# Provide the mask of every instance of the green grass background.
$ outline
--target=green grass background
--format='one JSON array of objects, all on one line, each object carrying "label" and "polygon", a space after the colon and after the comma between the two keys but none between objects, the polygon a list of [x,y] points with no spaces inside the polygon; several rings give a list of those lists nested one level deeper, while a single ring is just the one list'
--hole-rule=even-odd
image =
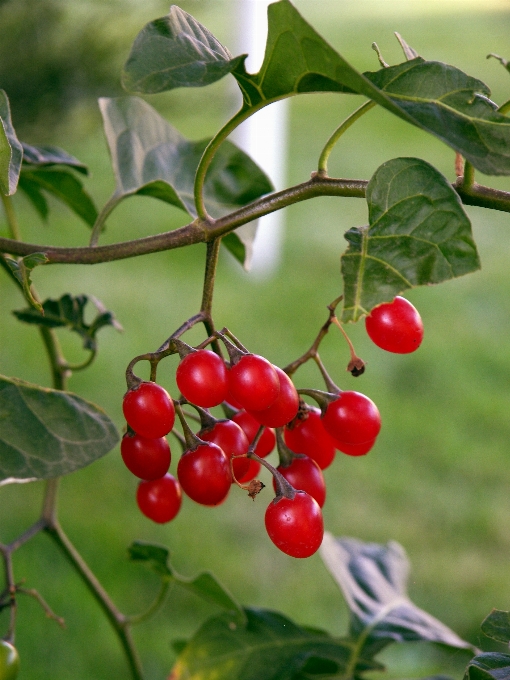
[{"label": "green grass background", "polygon": [[[327,529],[336,535],[383,543],[397,539],[406,549],[413,565],[408,589],[415,602],[475,644],[484,645],[478,624],[492,608],[509,609],[510,513],[510,271],[508,260],[509,215],[468,208],[482,260],[481,272],[440,286],[413,290],[407,296],[421,310],[426,336],[418,353],[408,356],[388,355],[371,344],[361,323],[348,329],[357,349],[369,366],[359,380],[346,373],[347,348],[333,328],[320,353],[341,388],[360,390],[377,401],[384,426],[374,451],[360,459],[339,455],[325,474],[329,492],[324,512]],[[298,622],[343,634],[348,619],[340,594],[317,555],[301,562],[277,552],[265,534],[262,518],[270,495],[266,490],[254,503],[235,488],[223,506],[207,510],[185,498],[180,515],[169,525],[157,526],[139,514],[134,499],[136,484],[115,450],[98,462],[62,480],[59,507],[62,524],[117,604],[128,614],[143,610],[157,591],[157,578],[127,560],[126,547],[136,538],[168,545],[174,566],[185,576],[210,569],[243,604],[279,609]],[[283,366],[306,350],[326,317],[326,305],[341,293],[339,258],[345,247],[343,232],[368,220],[363,200],[321,198],[288,208],[281,267],[273,278],[262,280],[244,272],[226,252],[220,258],[214,308],[217,325],[226,325],[252,350]],[[199,246],[95,267],[57,265],[36,270],[33,281],[43,299],[68,293],[94,295],[116,314],[126,332],[100,331],[100,355],[91,369],[72,378],[69,389],[102,406],[122,429],[121,402],[125,389],[124,370],[132,356],[152,350],[199,307],[205,247]],[[390,64],[403,60],[392,31],[396,30],[426,58],[448,61],[489,83],[498,103],[509,98],[510,77],[498,63],[484,59],[491,50],[510,57],[510,14],[485,3],[472,3],[460,14],[458,5],[425,3],[339,2],[304,0],[296,3],[307,19],[358,69],[378,69],[370,44],[376,40]],[[40,534],[15,555],[16,578],[37,589],[68,627],[62,631],[31,597],[19,597],[17,640],[22,662],[20,680],[126,678],[124,659],[109,625],[74,573],[46,537]],[[418,156],[430,161],[453,181],[454,154],[435,139],[376,108],[347,133],[330,159],[331,175],[368,178],[382,162],[396,156]],[[294,98],[290,105],[288,185],[306,180],[328,135],[360,102],[360,98],[325,94]],[[173,664],[172,639],[188,637],[215,609],[175,589],[156,617],[134,631],[149,679],[165,678]],[[47,385],[50,381],[46,358],[36,330],[16,322],[10,311],[25,306],[16,288],[1,275],[0,373]],[[185,134],[197,138],[214,134],[238,100],[227,80],[203,90],[178,91],[149,99]],[[90,165],[93,175],[86,183],[100,206],[114,188],[98,113],[77,109],[72,122],[51,140]],[[104,243],[155,233],[185,224],[185,215],[150,198],[130,198],[110,217]],[[15,197],[23,238],[29,242],[85,245],[87,228],[54,201],[49,225],[44,225],[20,195]],[[44,485],[38,483],[0,488],[0,541],[9,542],[38,517]],[[416,644],[390,658],[395,676],[418,677],[439,669],[459,677],[466,657],[439,658],[434,651]],[[188,1],[183,5],[228,45],[232,45],[231,1]],[[110,2],[108,18],[124,27],[127,45],[143,23],[166,12],[166,5],[153,1],[127,20],[122,11],[133,3]],[[322,386],[311,366],[297,373],[298,386]],[[172,390],[175,358],[161,363],[160,381]],[[73,361],[82,356],[77,339],[61,334],[62,343]],[[508,189],[508,179],[479,177],[479,181]],[[0,636],[7,626],[6,612],[0,615]],[[179,448],[174,445],[174,472]],[[202,339],[198,330],[189,339]]]}]

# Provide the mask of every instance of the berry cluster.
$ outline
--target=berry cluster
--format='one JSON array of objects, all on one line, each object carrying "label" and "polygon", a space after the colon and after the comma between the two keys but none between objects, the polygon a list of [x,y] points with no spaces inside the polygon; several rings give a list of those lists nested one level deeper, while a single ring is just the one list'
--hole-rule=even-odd
[{"label": "berry cluster", "polygon": [[[233,483],[247,490],[253,499],[263,486],[256,478],[262,464],[271,471],[276,495],[266,510],[265,523],[268,536],[280,550],[294,557],[309,557],[321,545],[324,529],[321,509],[327,496],[322,471],[332,463],[337,450],[352,456],[364,455],[373,447],[381,427],[379,410],[371,399],[357,391],[342,391],[332,383],[322,365],[321,369],[329,391],[296,390],[289,373],[310,357],[306,355],[284,371],[261,356],[249,352],[225,328],[194,349],[174,337],[157,353],[135,358],[128,368],[128,391],[124,397],[123,408],[128,427],[121,444],[121,456],[129,470],[141,479],[137,492],[137,503],[143,514],[158,523],[168,522],[176,516],[181,506],[182,492],[199,504],[215,507],[226,500]],[[388,351],[406,353],[418,347],[424,333],[417,310],[402,297],[375,308],[366,321],[367,332],[374,342]],[[174,401],[164,388],[155,382],[155,367],[163,357],[179,352],[180,358],[175,377],[181,397]],[[182,445],[183,453],[177,465],[177,479],[168,473],[172,454],[165,436],[172,431]],[[152,361],[151,381],[142,381],[133,375],[132,366],[141,359]],[[276,469],[264,460],[277,446],[280,463]],[[221,405],[228,418],[217,418],[208,410]],[[201,427],[194,433],[187,424],[190,417],[200,421]],[[218,352],[220,339],[230,356],[227,363]],[[177,413],[182,427],[183,435],[173,429]],[[305,403],[300,394],[312,397],[319,407]],[[190,404],[198,415],[186,413],[182,408]],[[216,352],[205,348],[214,342]],[[357,375],[361,373],[359,361],[356,357]],[[314,360],[321,362],[315,351]]]}]

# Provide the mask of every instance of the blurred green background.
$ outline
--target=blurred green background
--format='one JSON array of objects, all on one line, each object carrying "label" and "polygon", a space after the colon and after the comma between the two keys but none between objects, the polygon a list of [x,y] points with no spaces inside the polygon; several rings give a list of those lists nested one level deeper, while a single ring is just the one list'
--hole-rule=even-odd
[{"label": "blurred green background", "polygon": [[[375,400],[384,419],[382,432],[371,454],[360,459],[339,455],[325,474],[328,486],[325,519],[329,532],[375,542],[400,541],[411,558],[410,594],[414,601],[476,645],[486,645],[478,626],[491,608],[510,609],[509,565],[510,561],[510,271],[506,246],[510,216],[469,207],[483,267],[479,273],[440,286],[413,290],[407,296],[420,310],[426,329],[421,350],[410,356],[389,355],[369,343],[362,323],[348,329],[354,344],[369,366],[364,376],[355,380],[345,370],[348,349],[333,328],[320,354],[340,387],[362,391]],[[127,560],[126,547],[137,538],[169,546],[175,568],[187,576],[209,568],[243,604],[279,609],[298,622],[342,634],[348,622],[341,596],[317,555],[303,562],[278,553],[266,536],[262,522],[269,491],[253,502],[235,488],[223,506],[206,510],[185,498],[180,515],[170,525],[156,526],[139,513],[134,498],[136,483],[115,450],[93,465],[63,480],[59,507],[62,524],[115,601],[128,614],[143,610],[157,591],[157,578]],[[0,84],[12,99],[14,124],[22,141],[57,144],[90,165],[92,176],[85,182],[100,207],[115,187],[94,97],[121,94],[117,75],[133,39],[144,23],[167,12],[167,4],[158,0],[142,3],[126,0],[3,0],[0,4]],[[226,325],[253,351],[282,366],[306,351],[326,317],[326,305],[341,293],[339,257],[345,246],[344,231],[367,222],[366,207],[362,200],[322,198],[286,209],[286,234],[280,269],[268,280],[245,273],[226,251],[220,259],[214,311],[218,326]],[[43,299],[65,293],[94,295],[116,314],[126,331],[101,330],[99,357],[90,369],[73,377],[69,389],[102,406],[122,429],[121,405],[125,367],[133,356],[157,348],[174,329],[199,309],[205,247],[199,246],[95,267],[57,265],[36,270],[33,281]],[[490,51],[510,58],[510,11],[503,2],[411,2],[299,0],[295,6],[359,70],[377,70],[378,62],[370,44],[376,40],[387,62],[402,62],[395,29],[424,57],[449,62],[488,83],[498,104],[510,97],[510,75],[494,60],[484,59]],[[127,677],[123,657],[105,618],[46,536],[38,536],[15,555],[16,578],[37,589],[68,627],[62,631],[31,597],[19,598],[17,642],[23,664],[19,680]],[[330,159],[331,176],[368,178],[382,162],[398,155],[426,158],[453,181],[454,154],[437,140],[376,108],[347,133]],[[357,97],[324,94],[296,97],[290,102],[288,184],[306,181],[330,132],[362,101]],[[173,663],[172,639],[188,637],[214,609],[175,589],[157,617],[134,631],[149,678],[165,678]],[[176,91],[147,99],[183,133],[195,139],[212,135],[238,104],[238,96],[228,79],[204,89]],[[0,373],[45,385],[51,381],[37,331],[16,321],[10,311],[25,306],[16,288],[1,274]],[[110,216],[103,243],[156,233],[186,223],[186,215],[153,199],[129,198]],[[33,243],[86,245],[88,229],[66,209],[53,201],[49,224],[43,224],[22,196],[14,197],[24,239]],[[0,542],[9,542],[37,518],[44,485],[37,483],[0,488]],[[439,658],[435,651],[416,645],[390,655],[395,677],[417,677],[439,669],[459,676],[466,657]],[[234,0],[188,0],[180,5],[211,29],[226,46],[235,46]],[[297,385],[321,387],[320,378],[311,366],[297,373]],[[175,358],[162,362],[158,379],[172,391]],[[82,357],[77,339],[60,335],[71,360]],[[478,181],[509,190],[509,179],[479,177]],[[0,614],[0,636],[7,627],[7,614]],[[174,472],[179,450],[172,440]],[[198,330],[189,335],[189,342],[203,338]],[[0,234],[7,235],[5,220],[0,216]]]}]

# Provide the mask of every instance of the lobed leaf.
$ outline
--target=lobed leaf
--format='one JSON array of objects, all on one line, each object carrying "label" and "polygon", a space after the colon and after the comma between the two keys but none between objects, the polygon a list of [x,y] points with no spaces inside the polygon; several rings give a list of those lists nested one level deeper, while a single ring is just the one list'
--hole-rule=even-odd
[{"label": "lobed leaf", "polygon": [[493,652],[484,652],[476,656],[469,662],[464,676],[464,680],[507,680],[510,676],[510,655]]},{"label": "lobed leaf", "polygon": [[[171,675],[172,680],[215,680],[226,678],[230,680],[296,680],[321,674],[324,679],[343,676],[355,649],[349,641],[332,637],[321,631],[310,631],[297,625],[281,614],[267,610],[249,608],[245,610],[247,621],[245,625],[237,625],[225,614],[209,619],[192,638],[179,657]],[[380,663],[360,658],[354,670],[356,675],[367,670],[382,670]]]},{"label": "lobed leaf", "polygon": [[396,158],[385,163],[376,170],[368,185],[366,196],[369,209],[370,227],[352,228],[344,234],[349,246],[341,258],[344,293],[343,321],[355,321],[382,302],[389,301],[404,290],[415,286],[437,283],[480,269],[480,262],[472,235],[470,222],[455,191],[444,177],[431,165],[422,160],[413,158]]},{"label": "lobed leaf", "polygon": [[18,140],[11,121],[9,101],[5,91],[0,89],[0,191],[5,195],[11,195],[15,193],[17,187],[21,166],[23,152],[21,144]]},{"label": "lobed leaf", "polygon": [[481,625],[482,631],[486,636],[504,643],[510,643],[510,612],[498,610],[494,609],[484,620]]},{"label": "lobed leaf", "polygon": [[45,253],[33,253],[24,257],[16,259],[6,255],[3,256],[6,263],[15,279],[17,280],[21,287],[25,297],[36,311],[34,312],[40,314],[43,310],[42,306],[32,293],[31,287],[32,283],[31,278],[31,272],[35,267],[46,263],[48,259]]},{"label": "lobed leaf", "polygon": [[68,474],[93,462],[113,449],[119,441],[119,435],[113,423],[102,409],[74,394],[41,387],[18,379],[0,376],[0,481],[11,478],[15,481],[34,479],[47,479]]},{"label": "lobed leaf", "polygon": [[335,539],[331,534],[326,533],[320,551],[324,563],[341,589],[350,611],[350,634],[357,641],[363,640],[363,648],[366,654],[382,648],[391,642],[422,641],[438,643],[457,648],[471,650],[471,645],[457,636],[454,632],[438,620],[414,604],[407,595],[407,583],[410,566],[404,550],[397,542],[391,542],[386,545],[368,543],[346,538]]}]

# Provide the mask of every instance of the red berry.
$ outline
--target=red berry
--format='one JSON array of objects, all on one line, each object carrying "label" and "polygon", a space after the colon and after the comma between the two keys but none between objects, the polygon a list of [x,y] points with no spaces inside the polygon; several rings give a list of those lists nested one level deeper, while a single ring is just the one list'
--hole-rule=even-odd
[{"label": "red berry", "polygon": [[269,407],[263,410],[254,411],[250,411],[251,415],[261,424],[271,427],[282,427],[289,422],[296,416],[299,406],[299,396],[295,387],[289,376],[281,369],[275,366],[278,375],[280,386],[280,392],[275,402]]},{"label": "red berry", "polygon": [[273,365],[263,357],[251,353],[243,356],[237,363],[232,366],[229,372],[229,390],[233,397],[247,410],[264,410],[277,400],[280,388],[280,384],[277,371]]},{"label": "red berry", "polygon": [[322,418],[324,428],[336,441],[347,444],[362,444],[374,440],[381,428],[381,421],[379,412],[374,402],[363,394],[353,391],[343,391],[336,399],[329,404]]},{"label": "red berry", "polygon": [[172,520],[178,513],[182,502],[182,495],[180,486],[177,480],[171,474],[167,474],[160,478],[155,480],[139,482],[137,493],[137,503],[142,513],[150,519],[158,523],[165,523]]},{"label": "red berry", "polygon": [[183,396],[191,403],[205,408],[216,406],[225,400],[228,392],[228,371],[223,359],[211,350],[201,349],[186,355],[177,366],[176,377],[177,385]]},{"label": "red berry", "polygon": [[341,442],[335,442],[336,448],[343,453],[352,456],[359,456],[364,455],[370,451],[373,447],[376,439],[369,441],[362,444],[348,444]]},{"label": "red berry", "polygon": [[157,438],[147,438],[135,433],[134,435],[126,433],[121,442],[121,455],[126,466],[133,474],[142,479],[147,480],[151,480],[158,479],[164,476],[168,470],[171,460],[171,453],[169,445],[165,437]]},{"label": "red berry", "polygon": [[[315,499],[322,509],[326,496],[326,488],[324,478],[321,470],[317,463],[306,455],[300,458],[294,458],[289,466],[285,467],[280,465],[277,469],[294,488],[306,492]],[[273,486],[276,492],[276,485],[274,477],[273,480]]]},{"label": "red berry", "polygon": [[421,344],[423,337],[423,326],[421,318],[415,307],[403,297],[398,296],[391,302],[382,304],[374,308],[365,320],[366,329],[369,336],[377,346],[389,352],[405,354],[415,351]]},{"label": "red berry", "polygon": [[[242,428],[246,435],[250,444],[252,443],[260,427],[260,423],[257,422],[253,416],[245,411],[240,411],[231,419]],[[265,427],[255,449],[255,452],[259,457],[264,458],[272,452],[276,444],[276,439],[273,429]]]},{"label": "red berry", "polygon": [[290,429],[286,427],[284,433],[285,442],[290,449],[296,453],[302,453],[310,457],[318,464],[321,469],[326,469],[332,462],[335,456],[335,452],[336,445],[333,439],[325,430],[320,416],[320,411],[317,407],[308,406],[306,411],[307,417],[303,420],[298,420],[294,426]]},{"label": "red berry", "polygon": [[324,530],[322,512],[317,502],[307,492],[297,490],[292,500],[282,496],[275,498],[269,505],[265,514],[265,524],[267,532],[271,540],[282,552],[297,558],[307,558],[316,552],[320,546],[323,538]]},{"label": "red berry", "polygon": [[222,449],[213,443],[205,443],[192,450],[186,451],[179,460],[177,474],[179,481],[184,492],[193,500],[198,503],[209,506],[219,505],[227,497],[232,481],[229,459]]},{"label": "red berry", "polygon": [[[243,456],[248,452],[249,442],[242,428],[236,423],[231,420],[220,420],[215,423],[213,428],[199,431],[198,437],[204,441],[211,442],[219,446],[230,459],[233,456]],[[248,472],[250,461],[248,458],[236,458],[233,463],[234,474],[237,480]]]},{"label": "red berry", "polygon": [[247,471],[244,476],[240,477],[236,477],[237,481],[242,484],[246,484],[258,476],[261,468],[261,464],[256,460],[252,459],[248,459],[249,461],[249,466]]},{"label": "red berry", "polygon": [[170,432],[173,426],[175,418],[175,409],[171,398],[164,388],[153,382],[142,382],[139,386],[128,391],[125,395],[123,401],[123,411],[127,422],[136,433],[148,438],[161,438]]}]

